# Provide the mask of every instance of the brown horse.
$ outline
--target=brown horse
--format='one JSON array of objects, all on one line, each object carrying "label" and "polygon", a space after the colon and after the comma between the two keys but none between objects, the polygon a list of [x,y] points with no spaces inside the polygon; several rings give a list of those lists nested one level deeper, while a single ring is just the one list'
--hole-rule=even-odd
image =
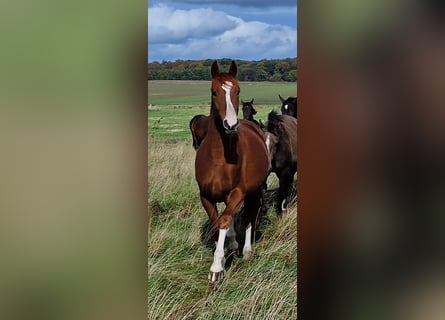
[{"label": "brown horse", "polygon": [[[228,250],[238,250],[233,223],[233,217],[244,201],[244,209],[242,219],[242,223],[245,228],[245,241],[243,249],[243,257],[248,258],[252,251],[251,243],[257,217],[263,202],[263,187],[267,174],[269,163],[263,132],[253,123],[245,120],[240,121],[237,117],[239,106],[239,84],[235,78],[237,71],[236,63],[232,61],[229,72],[220,73],[218,64],[215,60],[211,67],[212,82],[211,87],[211,105],[209,122],[207,134],[201,145],[197,151],[195,163],[195,176],[199,186],[201,202],[211,221],[215,237],[218,230],[218,238],[213,263],[210,268],[209,281],[213,284],[224,277],[225,269],[224,246],[226,235],[229,239]],[[222,214],[218,216],[216,203],[224,202],[226,206]]]},{"label": "brown horse", "polygon": [[189,124],[189,127],[192,135],[193,143],[193,147],[197,150],[207,133],[209,120],[209,116],[206,116],[201,114],[199,115],[195,115],[191,120]]},{"label": "brown horse", "polygon": [[286,212],[290,193],[296,171],[297,171],[297,119],[287,115],[279,115],[277,112],[273,111],[268,114],[268,120],[266,124],[266,144],[268,149],[269,157],[271,162],[270,171],[275,173],[279,179],[279,189],[277,201],[277,215],[279,216],[284,212]]}]

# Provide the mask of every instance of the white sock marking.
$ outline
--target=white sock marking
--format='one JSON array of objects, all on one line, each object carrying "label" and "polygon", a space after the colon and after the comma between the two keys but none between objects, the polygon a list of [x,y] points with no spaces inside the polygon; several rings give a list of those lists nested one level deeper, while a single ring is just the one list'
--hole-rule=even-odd
[{"label": "white sock marking", "polygon": [[245,235],[245,243],[243,249],[243,256],[246,258],[248,258],[252,252],[251,239],[252,223],[251,225],[250,221],[246,228]]},{"label": "white sock marking", "polygon": [[285,205],[286,203],[286,199],[283,199],[281,206],[282,211],[285,211],[286,209]]},{"label": "white sock marking", "polygon": [[268,131],[266,134],[266,143],[265,141],[267,148],[268,152],[270,153],[270,134]]},{"label": "white sock marking", "polygon": [[228,229],[219,229],[219,235],[217,244],[216,249],[214,253],[214,260],[210,268],[211,273],[212,272],[219,272],[224,271],[225,262],[224,253],[224,244],[226,236]]}]

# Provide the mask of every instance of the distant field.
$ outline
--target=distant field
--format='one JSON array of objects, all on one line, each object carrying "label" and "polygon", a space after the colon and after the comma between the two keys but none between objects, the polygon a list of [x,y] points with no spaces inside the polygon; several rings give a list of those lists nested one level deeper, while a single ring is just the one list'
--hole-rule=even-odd
[{"label": "distant field", "polygon": [[[157,106],[178,105],[176,106],[197,105],[201,104],[210,105],[210,81],[190,81],[168,80],[152,80],[148,82],[148,103]],[[240,82],[241,91],[240,98],[244,100],[250,100],[254,97],[256,104],[265,105],[279,105],[278,93],[284,96],[296,96],[297,92],[297,87],[296,83],[280,82]]]},{"label": "distant field", "polygon": [[[175,141],[186,139],[191,139],[189,131],[189,122],[192,117],[197,114],[209,114],[210,102],[210,81],[200,81],[154,80],[148,82],[148,103],[155,107],[148,112],[148,129],[150,138]],[[249,101],[254,98],[254,106],[258,112],[255,118],[265,121],[268,113],[274,108],[278,108],[281,104],[277,95],[280,94],[284,97],[291,96],[296,96],[297,88],[296,83],[278,82],[240,82],[241,91],[240,95],[240,99]],[[242,117],[241,109],[239,116]]]}]

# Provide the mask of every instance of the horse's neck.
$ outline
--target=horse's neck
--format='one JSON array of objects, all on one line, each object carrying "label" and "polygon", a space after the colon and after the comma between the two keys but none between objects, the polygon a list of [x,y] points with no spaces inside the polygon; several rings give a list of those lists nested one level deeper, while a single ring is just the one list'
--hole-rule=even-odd
[{"label": "horse's neck", "polygon": [[289,151],[291,156],[292,160],[297,160],[293,158],[295,156],[297,151],[296,148],[297,135],[296,134],[296,129],[292,123],[287,123],[289,124],[285,124],[285,129],[282,136],[281,135],[280,140],[282,140],[282,147],[285,148],[284,146],[287,145]]},{"label": "horse's neck", "polygon": [[212,148],[212,156],[219,157],[222,153],[228,163],[234,163],[238,161],[237,147],[238,141],[238,135],[230,135],[226,133],[222,125],[222,120],[218,119],[211,115],[208,130],[207,136],[211,142]]}]

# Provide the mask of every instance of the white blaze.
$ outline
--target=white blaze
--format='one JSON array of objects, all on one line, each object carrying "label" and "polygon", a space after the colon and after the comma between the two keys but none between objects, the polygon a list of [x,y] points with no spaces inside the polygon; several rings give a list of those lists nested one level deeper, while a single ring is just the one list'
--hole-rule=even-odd
[{"label": "white blaze", "polygon": [[284,107],[286,111],[289,107],[289,106],[287,103]]},{"label": "white blaze", "polygon": [[230,92],[233,85],[233,83],[229,81],[227,81],[223,84],[222,85],[222,89],[225,91],[226,95],[225,94],[226,100],[226,114],[225,119],[230,127],[234,126],[237,122],[238,121],[236,113],[234,107],[230,98]]}]

